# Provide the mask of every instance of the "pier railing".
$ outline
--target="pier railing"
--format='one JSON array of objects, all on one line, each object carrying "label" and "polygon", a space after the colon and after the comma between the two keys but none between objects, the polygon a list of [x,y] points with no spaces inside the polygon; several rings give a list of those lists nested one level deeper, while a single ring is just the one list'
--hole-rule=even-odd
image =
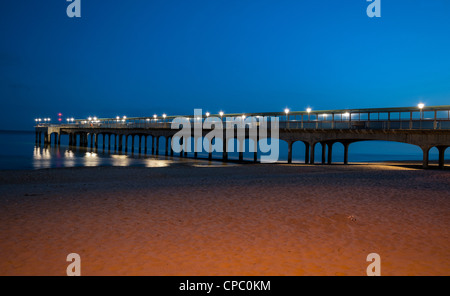
[{"label": "pier railing", "polygon": [[[279,128],[284,129],[324,130],[347,130],[351,129],[380,130],[450,130],[450,120],[430,120],[410,121],[402,120],[380,121],[324,121],[320,120],[312,121],[304,121],[292,120],[290,121],[283,121],[279,122]],[[151,123],[143,122],[110,123],[102,122],[97,123],[79,123],[55,125],[43,124],[38,125],[38,127],[45,127],[50,126],[62,128],[79,128],[88,129],[93,128],[116,129],[171,129],[171,122],[155,122]],[[259,122],[251,123],[245,125],[248,127],[260,126]],[[226,122],[223,122],[225,128]]]},{"label": "pier railing", "polygon": [[214,115],[207,113],[207,115],[168,116],[138,117],[129,118],[123,117],[97,119],[96,117],[87,119],[72,119],[69,123],[56,125],[48,123],[41,123],[37,125],[43,127],[52,126],[64,128],[85,128],[128,129],[171,129],[172,121],[183,122],[179,119],[188,120],[192,124],[204,122],[209,117],[219,118],[225,124],[229,121],[236,118],[255,118],[256,122],[246,124],[251,127],[258,124],[262,117],[271,118],[278,117],[280,129],[331,130],[360,129],[372,130],[450,130],[450,106],[434,106],[420,108],[414,107],[365,109],[308,111],[296,111],[291,113],[288,109],[284,112],[235,114],[218,114]]}]

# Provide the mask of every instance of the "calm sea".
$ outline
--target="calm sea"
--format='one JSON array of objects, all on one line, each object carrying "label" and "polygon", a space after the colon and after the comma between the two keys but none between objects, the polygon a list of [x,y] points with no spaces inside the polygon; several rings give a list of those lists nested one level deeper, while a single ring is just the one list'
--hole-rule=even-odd
[{"label": "calm sea", "polygon": [[[184,164],[197,166],[221,165],[220,154],[212,154],[216,161],[210,162],[206,160],[200,161],[175,157],[167,157],[163,156],[155,157],[137,153],[125,155],[107,149],[103,151],[101,141],[98,150],[94,150],[83,148],[70,149],[67,144],[67,137],[63,137],[61,145],[57,147],[35,146],[35,132],[0,131],[0,170],[7,170],[22,169],[29,170],[49,168],[105,166],[125,166],[158,167],[174,164]],[[349,162],[367,162],[415,160],[422,160],[422,153],[420,148],[411,145],[396,143],[370,141],[350,144]],[[294,162],[303,162],[305,146],[300,142],[293,146],[293,156]],[[343,162],[343,148],[341,144],[334,144],[333,149],[333,161]],[[281,141],[280,148],[280,161],[287,161],[287,144]],[[430,160],[438,159],[437,149],[434,148],[430,153]],[[321,156],[320,145],[317,145],[316,156],[319,163]],[[229,153],[230,159],[238,159],[238,153]],[[165,143],[160,143],[160,153],[164,154]],[[251,160],[253,155],[249,153],[244,153],[244,158]],[[199,157],[207,157],[207,153],[199,153]],[[446,158],[448,158],[450,151],[446,151]]]}]

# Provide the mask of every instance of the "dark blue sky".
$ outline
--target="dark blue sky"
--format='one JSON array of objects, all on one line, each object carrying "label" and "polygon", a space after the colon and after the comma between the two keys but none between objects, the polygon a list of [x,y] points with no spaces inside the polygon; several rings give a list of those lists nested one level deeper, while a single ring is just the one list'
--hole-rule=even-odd
[{"label": "dark blue sky", "polygon": [[429,105],[450,104],[450,0],[382,0],[382,18],[373,20],[366,16],[366,0],[291,0],[201,0],[146,0],[120,1],[82,0],[82,19],[71,19],[66,16],[66,0],[1,0],[0,5],[0,94],[2,105],[0,116],[1,129],[32,129],[35,117],[55,117],[58,112],[79,118],[95,115],[100,117],[121,115],[142,116],[166,113],[170,115],[192,113],[194,108],[202,108],[214,113],[220,111],[233,112],[282,111],[285,107],[302,111],[308,106],[318,109],[401,106],[414,106],[421,101]]}]

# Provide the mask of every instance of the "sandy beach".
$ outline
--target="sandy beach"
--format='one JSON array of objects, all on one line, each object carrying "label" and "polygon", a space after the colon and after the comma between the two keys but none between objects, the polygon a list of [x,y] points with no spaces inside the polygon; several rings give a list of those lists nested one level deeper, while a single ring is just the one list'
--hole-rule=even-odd
[{"label": "sandy beach", "polygon": [[381,275],[450,275],[450,171],[428,170],[374,164],[345,166],[263,165],[234,165],[210,167],[196,167],[180,165],[155,168],[126,168],[110,167],[59,169],[31,171],[0,171],[0,275],[66,275],[66,258],[69,253],[80,253],[82,275],[366,275],[368,253],[378,253],[381,257]]}]

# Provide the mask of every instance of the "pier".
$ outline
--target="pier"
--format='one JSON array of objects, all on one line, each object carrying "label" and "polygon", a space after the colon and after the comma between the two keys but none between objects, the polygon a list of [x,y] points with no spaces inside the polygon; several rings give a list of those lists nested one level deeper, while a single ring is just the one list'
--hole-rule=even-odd
[{"label": "pier", "polygon": [[[197,146],[198,139],[191,138],[183,143],[183,150],[175,153],[170,141],[180,129],[172,129],[172,122],[178,118],[183,118],[195,125],[196,121],[202,123],[209,117],[218,117],[225,125],[227,118],[248,117],[270,117],[279,119],[279,140],[287,143],[288,163],[292,163],[293,147],[294,143],[301,142],[305,145],[305,164],[316,164],[315,159],[316,147],[321,146],[321,164],[333,164],[333,145],[340,142],[344,148],[343,164],[348,164],[349,147],[353,143],[363,141],[389,141],[416,145],[423,150],[423,168],[429,167],[429,150],[435,147],[439,150],[439,168],[445,168],[445,151],[450,145],[450,106],[429,106],[419,105],[419,107],[326,110],[291,111],[287,109],[282,112],[244,113],[226,114],[222,113],[214,114],[172,116],[130,117],[69,119],[63,124],[44,123],[37,119],[35,128],[36,136],[36,145],[61,145],[61,136],[67,136],[69,146],[114,151],[120,153],[132,153],[160,155],[160,141],[165,143],[164,155],[186,157],[190,140]],[[224,133],[223,149],[221,160],[228,161],[228,140]],[[270,132],[262,134],[256,123],[257,141],[271,137]],[[232,138],[241,141],[238,145],[242,148],[247,145],[239,137],[240,131],[236,129]],[[253,150],[253,162],[258,162],[258,149]],[[244,126],[245,139],[249,139],[249,126]],[[200,137],[204,138],[212,129],[203,129]],[[244,149],[239,149],[239,161],[244,161],[243,154]],[[213,159],[212,151],[208,151],[208,159]],[[196,148],[193,158],[199,157]],[[194,135],[194,127],[190,135]],[[150,137],[151,144],[147,145]],[[254,146],[260,145],[254,142]],[[128,150],[131,143],[131,151]]]}]

